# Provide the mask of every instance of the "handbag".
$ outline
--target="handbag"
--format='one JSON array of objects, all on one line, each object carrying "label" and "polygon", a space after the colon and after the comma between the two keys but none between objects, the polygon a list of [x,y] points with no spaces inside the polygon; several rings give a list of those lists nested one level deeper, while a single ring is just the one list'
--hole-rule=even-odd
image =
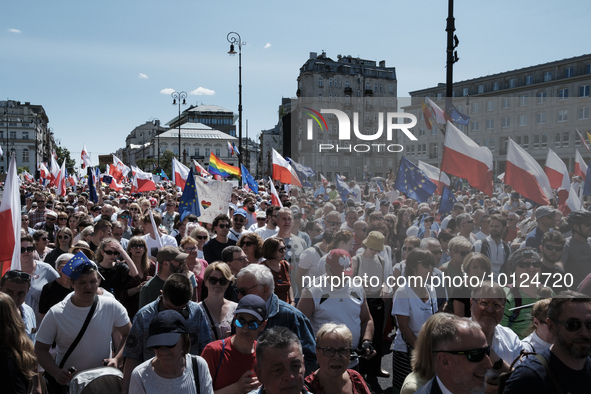
[{"label": "handbag", "polygon": [[[80,341],[85,332],[96,309],[98,302],[98,297],[96,294],[94,301],[80,331],[77,336],[68,349],[61,361],[59,365],[60,371],[64,366],[67,360],[74,350]],[[53,376],[51,376],[46,370],[45,375],[48,385],[48,390],[49,394],[68,394],[68,386],[62,385],[57,382]]]}]

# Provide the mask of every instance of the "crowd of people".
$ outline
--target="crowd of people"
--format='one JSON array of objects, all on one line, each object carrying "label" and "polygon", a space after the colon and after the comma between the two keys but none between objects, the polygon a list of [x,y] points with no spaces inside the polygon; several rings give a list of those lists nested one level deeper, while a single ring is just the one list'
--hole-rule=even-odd
[{"label": "crowd of people", "polygon": [[[227,210],[208,224],[193,214],[178,214],[181,192],[171,184],[147,193],[131,193],[129,187],[117,192],[100,186],[98,201],[92,202],[86,190],[71,191],[61,198],[36,183],[24,182],[21,188],[20,268],[6,271],[0,283],[0,375],[11,393],[65,393],[76,375],[89,370],[121,370],[121,394],[174,392],[201,393],[381,393],[379,378],[389,378],[396,393],[496,393],[502,387],[506,393],[588,392],[591,380],[591,214],[585,201],[582,209],[565,215],[555,206],[536,206],[504,184],[490,197],[465,187],[455,191],[456,202],[449,213],[439,214],[439,196],[420,203],[399,193],[389,180],[380,191],[351,180],[348,195],[339,194],[334,186],[325,194],[278,187],[281,206],[276,206],[262,184],[257,194],[235,186]],[[392,369],[383,368],[382,357],[392,350]]]}]

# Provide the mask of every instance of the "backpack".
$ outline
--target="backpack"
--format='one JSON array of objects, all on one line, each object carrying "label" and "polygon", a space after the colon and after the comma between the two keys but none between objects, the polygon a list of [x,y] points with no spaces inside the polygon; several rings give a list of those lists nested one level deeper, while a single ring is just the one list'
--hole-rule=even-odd
[{"label": "backpack", "polygon": [[499,381],[498,392],[499,394],[504,393],[507,382],[513,373],[515,364],[520,360],[523,361],[524,356],[526,358],[531,355],[537,358],[544,368],[547,374],[551,380],[553,385],[555,389],[558,394],[562,394],[564,393],[560,387],[553,372],[552,371],[546,359],[541,355],[537,353],[533,352],[527,352],[523,349],[520,354],[511,364],[509,372],[505,372],[500,374],[498,379]]}]

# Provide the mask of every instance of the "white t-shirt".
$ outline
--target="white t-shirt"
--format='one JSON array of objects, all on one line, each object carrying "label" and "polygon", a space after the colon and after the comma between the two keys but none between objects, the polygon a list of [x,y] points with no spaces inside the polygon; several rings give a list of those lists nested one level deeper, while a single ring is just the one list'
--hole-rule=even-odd
[{"label": "white t-shirt", "polygon": [[237,232],[235,229],[231,228],[228,234],[228,239],[231,239],[237,242],[241,236],[245,234],[250,233],[250,231],[244,228],[243,228],[241,232]]},{"label": "white t-shirt", "polygon": [[[156,373],[151,365],[154,358],[147,360],[135,368],[132,373],[129,390],[129,394],[143,394],[176,393],[197,394],[191,358],[191,354],[186,354],[185,359],[186,365],[183,373],[180,377],[172,379],[163,378]],[[197,356],[197,363],[199,374],[200,393],[204,394],[213,394],[212,380],[207,363],[203,358]]]},{"label": "white t-shirt", "polygon": [[[327,254],[318,247],[310,247],[303,251],[300,257],[299,268],[306,269],[309,271],[305,274],[307,276],[315,278],[325,274],[326,272],[325,268],[326,258],[321,258]],[[321,254],[319,255],[318,250]]]},{"label": "white t-shirt", "polygon": [[[400,287],[395,293],[392,308],[392,315],[409,316],[409,327],[417,337],[421,328],[428,318],[438,311],[437,298],[435,291],[432,287],[427,287],[429,298],[427,302],[423,302],[410,287],[408,285]],[[396,334],[393,350],[403,352],[407,352],[407,346],[403,338],[399,328]]]},{"label": "white t-shirt", "polygon": [[43,286],[48,283],[60,277],[59,273],[48,264],[40,261],[36,261],[36,268],[34,274],[31,279],[31,286],[25,298],[25,303],[34,310],[38,327],[41,322],[42,318],[39,312],[39,301]]},{"label": "white t-shirt", "polygon": [[[149,257],[156,257],[151,255],[151,249],[155,247],[160,248],[160,246],[157,242],[157,240],[151,237],[149,233],[141,237],[146,241]],[[178,244],[175,238],[169,235],[161,234],[160,238],[162,242],[162,246],[170,245],[178,248]]]},{"label": "white t-shirt", "polygon": [[257,234],[264,240],[265,240],[278,234],[279,230],[278,226],[273,230],[267,228],[269,227],[265,226],[253,231]]},{"label": "white t-shirt", "polygon": [[[114,327],[121,327],[130,322],[126,309],[116,299],[108,297],[99,297],[97,307],[84,335],[66,362],[65,367],[73,366],[79,371],[100,367],[104,359],[111,358],[111,335]],[[50,346],[55,340],[58,350],[55,363],[59,365],[68,348],[77,336],[92,306],[84,307],[76,307],[69,298],[51,307],[45,316],[37,334],[37,341]]]}]

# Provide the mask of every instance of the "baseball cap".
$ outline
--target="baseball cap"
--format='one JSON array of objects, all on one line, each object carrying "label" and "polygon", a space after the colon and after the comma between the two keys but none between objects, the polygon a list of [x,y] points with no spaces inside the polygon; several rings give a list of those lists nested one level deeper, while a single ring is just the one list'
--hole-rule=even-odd
[{"label": "baseball cap", "polygon": [[235,210],[233,217],[234,216],[239,215],[245,217],[243,218],[247,218],[247,214],[245,210],[242,208]]},{"label": "baseball cap", "polygon": [[249,314],[257,318],[260,322],[267,320],[267,309],[265,301],[260,297],[253,294],[244,296],[242,299],[240,299],[235,311],[234,310],[234,314],[242,313]]},{"label": "baseball cap", "polygon": [[380,202],[380,206],[389,206],[390,204],[390,202],[386,200],[384,200]]},{"label": "baseball cap", "polygon": [[56,212],[52,211],[48,211],[46,214],[46,217],[50,217],[57,218],[58,216]]},{"label": "baseball cap", "polygon": [[549,206],[540,206],[542,207],[538,207],[535,214],[536,216],[536,220],[546,216],[553,215],[555,214],[555,209]]},{"label": "baseball cap", "polygon": [[146,347],[151,348],[161,346],[173,346],[178,343],[182,333],[188,333],[188,329],[185,320],[181,314],[174,310],[166,310],[158,313],[154,319],[150,322],[149,329],[149,336],[146,342]]},{"label": "baseball cap", "polygon": [[175,260],[176,261],[184,261],[189,255],[185,253],[179,252],[181,251],[177,248],[171,245],[167,245],[158,250],[157,256],[157,260],[160,264],[165,261]]},{"label": "baseball cap", "polygon": [[257,219],[261,218],[265,219],[266,217],[266,212],[264,211],[259,211],[256,213],[256,217]]},{"label": "baseball cap", "polygon": [[350,276],[352,275],[351,262],[351,256],[346,250],[342,249],[332,249],[327,255],[326,260],[326,264],[330,267],[333,274],[339,274],[341,269],[345,275]]},{"label": "baseball cap", "polygon": [[149,200],[150,203],[152,208],[156,207],[158,202],[157,201],[155,198],[151,197]]}]

